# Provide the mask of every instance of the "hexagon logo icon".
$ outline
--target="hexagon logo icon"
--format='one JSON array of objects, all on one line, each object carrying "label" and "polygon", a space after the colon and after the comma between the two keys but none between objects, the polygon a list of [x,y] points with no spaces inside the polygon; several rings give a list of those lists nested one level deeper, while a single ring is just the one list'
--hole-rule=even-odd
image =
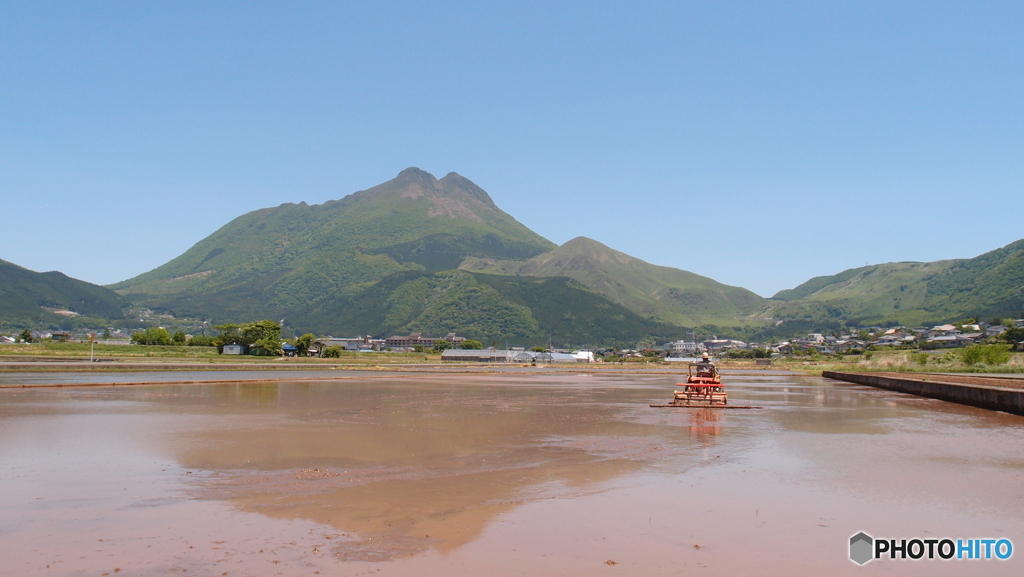
[{"label": "hexagon logo icon", "polygon": [[850,538],[850,547],[849,552],[851,560],[859,565],[863,565],[873,558],[873,538],[863,532],[860,532]]}]

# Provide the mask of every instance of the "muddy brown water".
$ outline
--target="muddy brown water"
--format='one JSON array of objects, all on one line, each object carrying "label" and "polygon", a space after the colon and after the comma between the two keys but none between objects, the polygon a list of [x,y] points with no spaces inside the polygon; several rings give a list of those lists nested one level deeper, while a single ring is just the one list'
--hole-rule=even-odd
[{"label": "muddy brown water", "polygon": [[491,375],[408,375],[360,380],[175,385],[77,389],[0,389],[0,546],[3,575],[614,575],[1022,574],[1024,551],[1005,561],[876,560],[861,568],[848,561],[848,538],[859,531],[894,538],[1007,538],[1024,547],[1024,418],[811,377],[781,374],[729,377],[730,401],[765,407],[750,411],[649,408],[672,397],[673,376],[532,373]]}]

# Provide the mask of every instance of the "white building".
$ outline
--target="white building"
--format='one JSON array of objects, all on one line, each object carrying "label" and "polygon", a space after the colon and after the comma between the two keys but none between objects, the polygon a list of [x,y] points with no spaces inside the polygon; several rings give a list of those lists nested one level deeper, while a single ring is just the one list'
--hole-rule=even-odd
[{"label": "white building", "polygon": [[697,354],[699,345],[695,342],[691,341],[680,340],[670,343],[672,356],[679,357]]},{"label": "white building", "polygon": [[596,362],[593,351],[580,351],[573,351],[572,356],[579,362],[593,363]]}]

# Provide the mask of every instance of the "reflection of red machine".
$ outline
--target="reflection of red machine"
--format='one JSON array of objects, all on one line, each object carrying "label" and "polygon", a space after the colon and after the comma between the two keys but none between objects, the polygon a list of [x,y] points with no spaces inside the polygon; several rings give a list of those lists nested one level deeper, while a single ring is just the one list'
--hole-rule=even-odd
[{"label": "reflection of red machine", "polygon": [[719,423],[721,419],[721,412],[702,408],[691,413],[691,424],[689,427],[690,436],[694,437],[703,443],[710,444],[721,432],[721,427]]},{"label": "reflection of red machine", "polygon": [[675,390],[673,405],[680,406],[710,407],[727,405],[727,394],[715,367],[711,362],[703,361],[699,363],[691,363],[688,367],[688,377],[686,383],[677,384],[683,390]]}]

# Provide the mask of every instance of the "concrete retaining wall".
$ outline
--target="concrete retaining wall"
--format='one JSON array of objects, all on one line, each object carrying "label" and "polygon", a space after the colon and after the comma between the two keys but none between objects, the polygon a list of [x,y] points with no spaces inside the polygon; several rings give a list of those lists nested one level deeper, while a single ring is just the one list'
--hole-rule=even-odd
[{"label": "concrete retaining wall", "polygon": [[996,387],[947,383],[911,377],[901,378],[877,375],[870,373],[852,373],[824,371],[823,377],[839,380],[917,395],[986,409],[1002,411],[1024,416],[1024,390]]}]

